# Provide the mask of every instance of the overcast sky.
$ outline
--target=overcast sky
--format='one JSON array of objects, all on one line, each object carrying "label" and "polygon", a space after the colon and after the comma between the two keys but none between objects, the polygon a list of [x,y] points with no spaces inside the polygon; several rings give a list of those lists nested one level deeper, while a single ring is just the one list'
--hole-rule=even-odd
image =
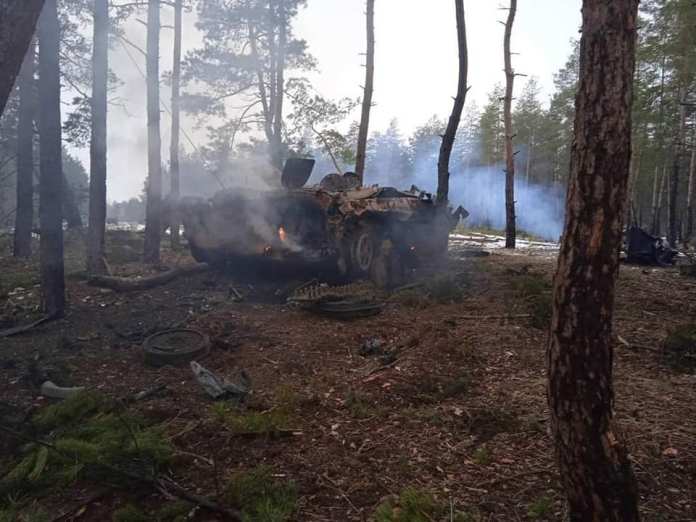
[{"label": "overcast sky", "polygon": [[[374,106],[372,113],[371,131],[384,129],[393,118],[397,119],[403,132],[407,134],[434,114],[444,118],[449,114],[457,82],[457,50],[454,5],[453,0],[376,0],[376,54]],[[308,5],[300,14],[295,25],[296,34],[307,41],[309,50],[318,61],[318,70],[309,75],[320,94],[331,98],[360,96],[364,78],[363,57],[365,42],[364,0],[308,0]],[[144,58],[137,50],[129,49],[130,57],[117,42],[110,53],[111,67],[123,83],[114,96],[126,106],[110,106],[108,137],[108,200],[120,200],[140,194],[146,176],[147,150],[145,111],[145,82],[138,69],[144,71]],[[537,76],[547,98],[552,89],[553,73],[563,65],[571,49],[570,40],[578,37],[581,0],[520,0],[513,32],[512,47],[519,55],[512,57],[516,72]],[[502,48],[504,11],[499,8],[508,3],[495,0],[465,0],[469,55],[469,83],[471,87],[466,103],[484,104],[487,93],[495,83],[504,81]],[[201,40],[195,29],[195,12],[184,14],[184,52],[197,46]],[[171,70],[172,30],[163,29],[161,42],[162,72]],[[126,28],[128,39],[145,48],[145,28],[134,19]],[[163,161],[167,162],[170,118],[165,109],[162,116]],[[184,116],[183,127],[197,141],[205,141],[205,133],[194,131],[192,121]],[[75,151],[87,169],[89,165],[89,150]],[[171,9],[163,8],[162,21],[164,25],[172,25]],[[170,88],[163,86],[162,101],[169,107]],[[525,81],[523,77],[517,79],[515,92],[519,93]],[[182,138],[182,146],[191,149],[187,141]]]}]

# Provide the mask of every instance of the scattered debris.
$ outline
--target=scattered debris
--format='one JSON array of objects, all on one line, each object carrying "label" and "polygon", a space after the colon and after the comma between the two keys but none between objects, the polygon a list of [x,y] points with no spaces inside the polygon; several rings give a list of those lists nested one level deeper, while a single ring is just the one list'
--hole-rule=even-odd
[{"label": "scattered debris", "polygon": [[144,290],[163,285],[179,277],[191,275],[204,272],[210,269],[209,264],[203,263],[170,269],[154,276],[134,278],[128,278],[108,276],[93,276],[88,281],[89,285],[98,287],[107,288],[120,292]]},{"label": "scattered debris", "polygon": [[679,253],[670,247],[666,239],[653,236],[637,226],[631,226],[626,233],[626,262],[638,264],[664,266],[670,266],[674,264],[674,259]]},{"label": "scattered debris", "polygon": [[178,365],[191,361],[195,358],[206,355],[210,347],[209,337],[196,330],[190,329],[172,329],[156,333],[146,338],[143,344],[143,348],[145,356],[145,362],[153,366]]},{"label": "scattered debris", "polygon": [[57,385],[51,381],[45,381],[41,386],[41,395],[49,398],[60,399],[64,400],[84,391],[85,387],[62,387]]},{"label": "scattered debris", "polygon": [[347,320],[376,315],[382,311],[383,305],[377,299],[374,285],[363,283],[355,283],[347,285],[332,287],[324,284],[314,283],[312,284],[304,285],[297,290],[288,298],[288,302],[295,304],[309,311],[337,319]]},{"label": "scattered debris", "polygon": [[209,396],[216,400],[225,398],[229,398],[239,402],[244,402],[247,396],[250,392],[251,382],[249,377],[243,369],[240,373],[239,384],[233,383],[225,378],[221,378],[195,361],[191,361],[190,366],[196,379],[201,385]]}]

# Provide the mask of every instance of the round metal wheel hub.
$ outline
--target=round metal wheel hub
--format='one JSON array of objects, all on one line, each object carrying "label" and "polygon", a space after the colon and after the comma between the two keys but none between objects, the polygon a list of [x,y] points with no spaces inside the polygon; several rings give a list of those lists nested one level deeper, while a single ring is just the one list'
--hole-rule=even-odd
[{"label": "round metal wheel hub", "polygon": [[369,234],[370,233],[361,233],[356,242],[355,257],[359,269],[363,271],[368,271],[372,263],[374,255],[374,245]]}]

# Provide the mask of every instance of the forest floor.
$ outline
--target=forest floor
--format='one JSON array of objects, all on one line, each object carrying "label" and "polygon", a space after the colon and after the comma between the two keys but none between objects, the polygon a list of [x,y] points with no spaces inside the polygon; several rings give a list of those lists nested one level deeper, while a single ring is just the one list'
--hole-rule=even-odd
[{"label": "forest floor", "polygon": [[[563,520],[564,506],[550,438],[545,392],[545,352],[550,283],[556,260],[552,246],[527,245],[513,254],[493,247],[487,257],[462,256],[462,245],[487,247],[485,238],[455,237],[447,268],[418,287],[390,296],[381,314],[344,323],[286,305],[274,293],[281,283],[246,284],[231,275],[208,272],[181,279],[155,289],[124,294],[91,287],[81,278],[82,258],[75,237],[67,250],[69,312],[64,319],[45,324],[23,335],[0,339],[0,405],[29,417],[49,404],[30,378],[38,364],[59,373],[57,380],[121,398],[163,383],[165,391],[127,407],[159,427],[175,456],[165,469],[182,487],[223,505],[244,472],[269,469],[261,493],[280,505],[248,520],[281,521],[285,512],[295,521]],[[696,374],[670,363],[662,352],[666,337],[676,328],[696,317],[696,280],[684,278],[674,269],[623,266],[620,271],[615,324],[616,417],[632,455],[639,486],[644,521],[696,521]],[[33,510],[24,520],[70,520],[91,521],[118,520],[177,520],[157,510],[172,500],[149,487],[108,485],[80,478],[70,484],[15,493],[15,510]],[[253,394],[244,409],[208,398],[187,366],[154,368],[144,365],[141,342],[149,334],[176,325],[197,329],[211,337],[212,349],[199,363],[232,380],[242,369],[251,377]],[[36,318],[38,299],[36,260],[24,263],[5,256],[0,259],[0,329]],[[134,258],[139,244],[122,244],[110,238],[109,257],[113,271],[125,276],[146,271]],[[387,356],[359,354],[362,345],[378,337]],[[164,251],[169,264],[192,262],[185,252]],[[192,520],[223,520],[222,516],[202,509],[193,513]],[[4,477],[17,457],[4,451],[0,459]],[[230,300],[230,285],[246,294],[243,302]],[[22,450],[4,434],[1,446]],[[50,472],[41,465],[33,475]]]}]

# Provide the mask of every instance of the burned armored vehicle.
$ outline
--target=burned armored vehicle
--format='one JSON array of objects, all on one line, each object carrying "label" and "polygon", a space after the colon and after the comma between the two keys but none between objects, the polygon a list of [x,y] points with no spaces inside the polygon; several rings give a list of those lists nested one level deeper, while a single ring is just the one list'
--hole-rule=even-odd
[{"label": "burned armored vehicle", "polygon": [[359,187],[355,175],[329,175],[317,186],[305,187],[314,165],[314,160],[292,159],[286,163],[281,176],[282,188],[262,191],[239,189],[220,191],[209,200],[189,199],[182,202],[180,211],[191,253],[198,261],[219,265],[236,263],[259,266],[270,263],[312,265],[331,267],[348,278],[369,278],[383,285],[397,284],[412,269],[446,251],[448,233],[461,215],[437,206],[430,195],[413,187],[408,192],[389,187]]}]

